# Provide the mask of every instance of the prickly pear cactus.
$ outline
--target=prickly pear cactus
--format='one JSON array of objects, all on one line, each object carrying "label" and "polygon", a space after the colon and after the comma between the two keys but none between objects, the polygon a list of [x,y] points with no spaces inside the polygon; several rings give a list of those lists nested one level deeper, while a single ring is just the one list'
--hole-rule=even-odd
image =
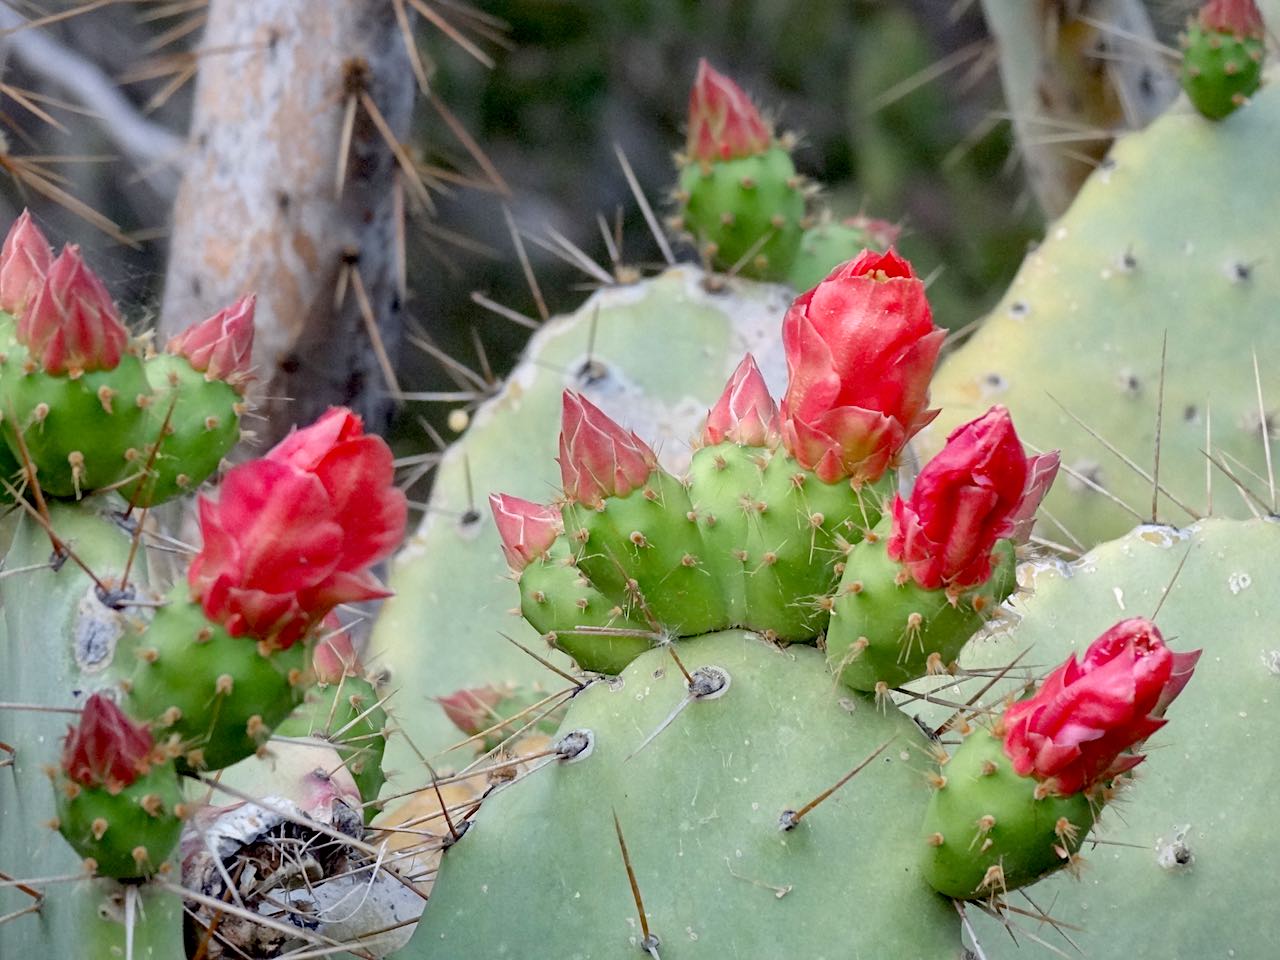
[{"label": "prickly pear cactus", "polygon": [[[1165,635],[1204,649],[1194,677],[1179,697],[1171,727],[1152,736],[1150,752],[1116,809],[1104,811],[1093,836],[1083,846],[1085,860],[1078,880],[1064,873],[1043,883],[1033,896],[1086,956],[1114,956],[1128,952],[1181,959],[1221,955],[1261,959],[1274,953],[1273,848],[1258,839],[1257,815],[1280,789],[1280,768],[1272,761],[1280,718],[1280,644],[1270,626],[1280,614],[1280,585],[1273,560],[1280,548],[1280,527],[1270,520],[1206,519],[1183,530],[1148,525],[1098,547],[1072,565],[1049,563],[1031,567],[1017,625],[975,639],[962,659],[964,668],[986,672],[1025,651],[1024,663],[1054,664],[1119,618],[1151,615]],[[1029,956],[1039,948],[1015,945],[999,926],[979,915],[975,921],[982,950],[991,959]],[[997,704],[1021,682],[1005,680],[984,694],[979,704]],[[1048,923],[1035,925],[1036,934],[1066,949],[1067,942]],[[1210,907],[1214,902],[1230,902],[1229,914]],[[989,681],[974,679],[973,692]]]},{"label": "prickly pear cactus", "polygon": [[[1263,425],[1272,432],[1280,345],[1271,333],[1280,274],[1267,264],[1280,241],[1280,182],[1273,159],[1280,151],[1280,84],[1272,82],[1225,123],[1209,122],[1181,100],[1146,130],[1121,138],[1040,247],[1028,256],[1010,289],[972,338],[944,362],[933,385],[933,400],[944,412],[921,438],[920,449],[928,456],[954,426],[996,402],[1009,406],[1029,444],[1061,449],[1066,473],[1046,502],[1046,535],[1091,545],[1118,535],[1151,515],[1153,483],[1128,467],[1090,429],[1151,474],[1161,392],[1162,343],[1166,335],[1160,469],[1160,515],[1190,520],[1209,511],[1203,449],[1237,476],[1268,473],[1258,440]],[[1213,511],[1248,517],[1248,506],[1229,488],[1212,498]],[[1255,354],[1264,396],[1260,406],[1254,363]]]},{"label": "prickly pear cactus", "polygon": [[[690,463],[689,439],[744,352],[754,353],[769,383],[782,384],[784,373],[777,321],[792,296],[787,289],[738,279],[713,293],[706,288],[707,275],[692,266],[679,266],[647,281],[598,291],[575,314],[555,319],[536,334],[500,393],[480,408],[465,435],[446,453],[437,470],[430,510],[395,562],[389,581],[397,595],[386,603],[374,631],[368,659],[390,673],[389,687],[407,687],[418,697],[444,697],[460,689],[495,683],[544,682],[546,671],[504,639],[503,633],[550,657],[537,631],[511,612],[519,597],[504,581],[508,574],[485,497],[499,490],[541,501],[560,483],[554,458],[561,391],[571,387],[651,440],[668,468],[681,473]],[[398,720],[419,750],[435,753],[460,739],[443,712],[430,705],[404,710]],[[419,769],[405,738],[393,738],[388,745],[387,768],[402,771]]]}]

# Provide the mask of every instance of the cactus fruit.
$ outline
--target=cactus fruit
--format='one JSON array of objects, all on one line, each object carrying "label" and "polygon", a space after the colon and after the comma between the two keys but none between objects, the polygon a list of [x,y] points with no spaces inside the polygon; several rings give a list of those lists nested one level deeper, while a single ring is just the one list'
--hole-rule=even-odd
[{"label": "cactus fruit", "polygon": [[924,826],[929,852],[925,870],[934,889],[958,898],[972,898],[1017,889],[1058,868],[1071,866],[1099,810],[1126,784],[1126,775],[1146,758],[1135,751],[1165,724],[1164,712],[1190,680],[1201,651],[1173,654],[1152,622],[1131,617],[1112,626],[1091,644],[1079,663],[1074,655],[1047,676],[1033,695],[1008,705],[990,728],[970,728],[939,774]]},{"label": "cactus fruit", "polygon": [[129,456],[151,394],[140,360],[128,351],[128,335],[104,286],[86,265],[75,247],[67,247],[50,263],[40,285],[17,318],[13,343],[6,348],[0,368],[0,394],[6,425],[5,438],[16,457],[28,456],[37,468],[42,489],[51,495],[72,496],[117,482],[133,468]]},{"label": "cactus fruit", "polygon": [[157,612],[138,650],[139,664],[128,682],[128,712],[149,722],[160,738],[173,738],[180,751],[183,771],[220,769],[256,752],[265,744],[274,727],[287,717],[301,700],[308,680],[306,647],[300,643],[276,652],[247,638],[231,636],[222,626],[210,622],[180,583],[168,596],[168,603]]},{"label": "cactus fruit", "polygon": [[174,763],[162,752],[157,757],[155,744],[148,728],[133,724],[110,699],[98,692],[87,699],[79,724],[69,729],[64,748],[61,769],[54,777],[59,830],[77,853],[91,862],[90,871],[101,876],[128,879],[147,876],[160,868],[177,845],[182,826],[182,794]]},{"label": "cactus fruit", "polygon": [[[1065,874],[1047,881],[1032,894],[1086,955],[1111,956],[1122,952],[1189,959],[1229,951],[1242,960],[1269,957],[1274,951],[1274,886],[1258,879],[1271,877],[1272,847],[1258,841],[1257,812],[1280,788],[1280,769],[1269,760],[1277,733],[1275,704],[1280,658],[1271,624],[1280,613],[1280,587],[1272,560],[1280,546],[1280,528],[1271,520],[1205,519],[1185,529],[1148,525],[1096,548],[1074,563],[1043,562],[1022,572],[1029,588],[1017,603],[1021,617],[974,640],[960,660],[975,676],[951,696],[972,699],[978,725],[985,707],[998,706],[1022,691],[1029,671],[1007,667],[1018,656],[1046,667],[1072,654],[1083,655],[1087,643],[1121,617],[1151,616],[1167,638],[1181,638],[1180,646],[1205,646],[1196,671],[1170,712],[1172,726],[1151,736],[1146,761],[1131,774],[1136,783],[1122,791],[1116,811],[1104,810],[1082,852],[1086,855],[1079,881]],[[982,951],[992,960],[1011,960],[1027,955],[994,920],[973,916]],[[1231,899],[1229,915],[1206,906],[1225,894]],[[944,712],[920,705],[927,723],[943,720]],[[990,683],[993,666],[1005,673],[987,690]],[[1021,939],[1021,925],[1010,928]]]},{"label": "cactus fruit", "polygon": [[1209,0],[1189,24],[1184,38],[1181,77],[1182,86],[1193,105],[1208,119],[1221,120],[1242,106],[1261,86],[1266,39],[1265,29],[1261,13],[1253,0]]},{"label": "cactus fruit", "polygon": [[[944,360],[932,385],[933,400],[944,412],[920,436],[916,447],[925,456],[937,450],[948,431],[995,403],[1007,405],[1029,445],[1061,449],[1064,476],[1046,500],[1046,514],[1070,533],[1046,527],[1053,539],[1073,537],[1086,547],[1123,534],[1137,521],[1151,517],[1153,455],[1163,380],[1159,513],[1191,518],[1210,511],[1248,516],[1248,507],[1237,497],[1212,496],[1206,489],[1204,449],[1231,471],[1269,472],[1257,442],[1260,429],[1272,430],[1270,371],[1280,368],[1280,346],[1270,334],[1277,277],[1267,266],[1269,254],[1280,242],[1280,210],[1270,199],[1280,195],[1273,158],[1280,154],[1280,84],[1263,87],[1228,123],[1210,124],[1188,109],[1175,107],[1145,130],[1121,138],[1038,249],[1028,255],[1010,289],[970,340]],[[1229,317],[1213,337],[1204,336],[1204,317]],[[1169,204],[1170,185],[1198,183],[1197,190],[1177,189],[1178,203]],[[1255,351],[1262,384],[1255,380],[1250,352]],[[1135,472],[1120,459],[1122,455],[1145,469]],[[1162,364],[1161,339],[1167,332],[1167,353]]]},{"label": "cactus fruit", "polygon": [[132,504],[149,505],[191,492],[215,471],[240,437],[240,422],[244,407],[243,391],[248,378],[254,330],[254,296],[248,296],[172,339],[163,353],[148,357],[143,365],[154,397],[148,406],[136,466],[146,470],[145,475],[122,491]]},{"label": "cactus fruit", "polygon": [[824,279],[834,267],[849,260],[864,248],[882,252],[895,244],[901,232],[899,227],[889,222],[860,215],[836,220],[827,212],[803,232],[797,253],[786,278],[789,285],[799,291],[811,289]]},{"label": "cactus fruit", "polygon": [[784,281],[798,250],[805,219],[806,199],[787,146],[775,138],[754,104],[737,85],[701,60],[690,96],[687,146],[679,179],[680,229],[691,233],[699,249],[714,266],[759,279]]}]

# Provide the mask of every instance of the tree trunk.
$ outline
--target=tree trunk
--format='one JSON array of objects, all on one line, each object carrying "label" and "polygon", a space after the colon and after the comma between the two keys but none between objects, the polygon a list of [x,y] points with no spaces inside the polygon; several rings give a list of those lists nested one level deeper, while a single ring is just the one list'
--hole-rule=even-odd
[{"label": "tree trunk", "polygon": [[[398,141],[407,138],[414,96],[414,77],[392,3],[381,0],[210,0],[196,91],[190,154],[176,201],[161,328],[166,337],[211,314],[247,291],[258,295],[255,365],[259,382],[255,397],[268,423],[257,431],[269,442],[333,404],[353,405],[373,430],[385,429],[394,404],[362,311],[361,285],[389,355],[394,358],[402,323],[397,264],[396,158],[359,94],[367,92]],[[354,119],[340,197],[337,182],[344,123],[354,99]]]}]

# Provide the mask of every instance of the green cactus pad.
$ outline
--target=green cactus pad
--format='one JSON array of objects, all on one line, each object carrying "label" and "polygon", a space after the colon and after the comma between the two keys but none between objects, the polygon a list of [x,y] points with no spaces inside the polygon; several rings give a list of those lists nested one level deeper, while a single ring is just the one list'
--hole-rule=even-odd
[{"label": "green cactus pad", "polygon": [[881,683],[893,688],[925,675],[930,669],[947,670],[957,659],[963,646],[989,619],[1016,587],[1014,550],[1009,540],[996,543],[997,560],[989,582],[958,594],[953,600],[945,590],[926,590],[909,578],[899,584],[905,568],[889,559],[886,549],[890,528],[887,520],[877,530],[875,535],[852,548],[835,596],[832,618],[827,634],[827,657],[832,668],[850,689],[875,691]]},{"label": "green cactus pad", "polygon": [[115,370],[89,372],[75,378],[24,370],[27,353],[21,345],[14,345],[0,363],[0,400],[3,404],[4,437],[15,458],[22,454],[15,432],[20,429],[29,455],[35,466],[42,491],[51,496],[73,496],[111,485],[141,468],[136,440],[146,415],[145,408],[152,395],[140,360],[126,353]]},{"label": "green cactus pad", "polygon": [[170,762],[156,767],[114,795],[105,788],[80,787],[60,776],[55,782],[56,806],[60,832],[78,854],[94,861],[96,875],[121,879],[135,879],[153,874],[164,864],[177,845],[182,826],[179,807],[182,801],[182,791],[174,765]]},{"label": "green cactus pad", "polygon": [[1265,42],[1263,38],[1246,37],[1238,38],[1228,33],[1205,29],[1196,22],[1189,26],[1183,46],[1181,77],[1182,86],[1192,104],[1205,116],[1214,120],[1221,120],[1235,111],[1260,88],[1262,78],[1262,65],[1265,54]]},{"label": "green cactus pad", "polygon": [[[449,849],[423,918],[403,958],[533,956],[628,960],[642,955],[640,924],[613,825],[616,814],[661,957],[892,957],[896,960],[955,960],[961,955],[958,920],[950,903],[927,888],[915,851],[928,793],[918,771],[924,734],[896,709],[879,710],[872,700],[855,694],[840,700],[818,651],[800,646],[784,652],[752,635],[732,630],[676,644],[688,670],[713,665],[729,675],[729,685],[714,699],[690,703],[671,719],[686,694],[686,683],[665,649],[638,657],[615,684],[597,683],[574,698],[561,731],[590,730],[591,751],[570,762],[556,760],[488,796],[467,833]],[[780,830],[780,815],[811,800],[888,741],[885,752],[788,831]]]},{"label": "green cactus pad", "polygon": [[[284,737],[318,737],[330,742],[351,774],[365,803],[376,800],[385,782],[382,766],[387,734],[387,714],[379,704],[381,698],[375,686],[363,677],[347,676],[337,683],[315,685],[306,691],[302,704],[273,730],[273,734]],[[376,807],[368,806],[364,815],[367,823],[378,812]]]},{"label": "green cactus pad", "polygon": [[[1029,679],[1046,673],[1071,653],[1082,654],[1090,642],[1120,618],[1152,615],[1170,645],[1178,650],[1205,649],[1192,678],[1167,713],[1168,725],[1150,739],[1132,789],[1102,814],[1085,848],[1080,881],[1063,872],[1036,887],[1033,896],[1058,920],[1072,926],[1068,934],[1086,956],[1134,955],[1187,960],[1233,954],[1239,960],[1263,960],[1275,954],[1274,846],[1266,841],[1272,799],[1280,795],[1280,767],[1273,761],[1280,736],[1280,645],[1274,625],[1280,621],[1280,526],[1270,520],[1233,521],[1210,518],[1182,531],[1143,526],[1121,539],[1100,546],[1072,565],[1049,564],[1029,570],[1021,620],[1011,629],[974,640],[962,655],[962,667],[987,671],[1006,666],[1021,652],[1035,670],[1017,668],[974,704],[995,706]],[[989,960],[1020,960],[1033,954],[1030,946],[1017,947],[999,925],[976,916],[979,939]],[[953,695],[966,700],[990,681],[977,677]]]},{"label": "green cactus pad", "polygon": [[684,228],[692,233],[700,249],[712,248],[712,261],[719,269],[729,269],[741,263],[740,273],[751,278],[785,280],[799,247],[806,204],[792,159],[784,148],[776,146],[761,154],[703,165],[691,162],[680,174],[680,189],[686,198],[681,211]]},{"label": "green cactus pad", "polygon": [[974,728],[942,768],[924,822],[924,872],[931,885],[941,893],[960,899],[988,899],[1027,885],[1056,870],[1068,866],[1093,825],[1094,815],[1090,800],[1083,795],[1035,797],[1037,781],[1014,773],[1000,739],[984,728]]},{"label": "green cactus pad", "polygon": [[[217,470],[218,466],[240,437],[240,408],[244,399],[224,381],[211,380],[192,368],[186,359],[165,353],[148,358],[143,366],[154,395],[134,445],[141,455],[135,466],[149,466],[149,475],[122,490],[125,498],[140,505],[155,504],[192,491]],[[168,418],[168,428],[164,438],[153,458],[152,453]]]},{"label": "green cactus pad", "polygon": [[304,697],[309,651],[303,642],[265,656],[253,638],[229,636],[221,627],[207,621],[199,605],[188,600],[185,584],[178,584],[170,594],[168,604],[159,609],[138,650],[138,665],[128,683],[127,713],[150,723],[157,741],[176,735],[185,754],[178,767],[182,772],[220,769],[256,752],[267,740],[274,727],[286,718]]},{"label": "green cactus pad", "polygon": [[[1280,395],[1280,338],[1274,337],[1275,304],[1280,298],[1280,269],[1270,265],[1280,238],[1280,83],[1269,83],[1229,123],[1209,124],[1185,105],[1174,107],[1147,128],[1120,139],[1039,248],[1028,256],[1007,294],[970,340],[943,362],[931,388],[932,403],[944,412],[915,441],[923,460],[937,451],[950,431],[999,402],[1009,407],[1020,436],[1040,449],[1062,449],[1063,471],[1046,499],[1045,510],[1086,547],[1122,534],[1152,510],[1152,485],[1073,419],[1073,415],[1149,473],[1153,467],[1163,339],[1167,331],[1159,480],[1163,489],[1191,510],[1205,514],[1208,504],[1204,449],[1241,476],[1267,474],[1259,438],[1264,421],[1274,432],[1274,414],[1261,414],[1252,358],[1256,351],[1266,409],[1272,410]],[[1250,511],[1215,467],[1213,510],[1244,517]],[[1162,493],[1158,515],[1182,524],[1194,518]],[[1050,538],[1070,542],[1049,520],[1043,530]],[[1089,484],[1100,486],[1133,509],[1128,511]],[[1280,446],[1272,442],[1273,465]]]},{"label": "green cactus pad", "polygon": [[751,614],[748,626],[767,635],[794,641],[810,641],[827,627],[830,609],[826,601],[837,581],[850,546],[857,543],[879,522],[882,504],[891,480],[855,491],[846,480],[827,484],[778,450],[764,472],[760,502],[766,507],[757,514],[746,542],[748,557],[747,603]]},{"label": "green cactus pad", "polygon": [[[574,563],[570,548],[564,537],[559,537],[545,555],[534,560],[519,575],[521,611],[528,622],[543,634],[547,641],[571,656],[583,670],[613,675],[619,673],[629,662],[652,645],[651,640],[642,635],[653,631],[637,618],[629,618],[618,603],[601,593]],[[611,629],[614,633],[583,632],[583,627]]]},{"label": "green cactus pad", "polygon": [[578,565],[599,589],[632,618],[664,626],[680,636],[695,635],[726,627],[730,616],[721,590],[706,561],[706,552],[686,487],[665,471],[656,468],[643,486],[623,496],[607,497],[598,509],[571,502],[563,507],[565,534],[575,550]]}]

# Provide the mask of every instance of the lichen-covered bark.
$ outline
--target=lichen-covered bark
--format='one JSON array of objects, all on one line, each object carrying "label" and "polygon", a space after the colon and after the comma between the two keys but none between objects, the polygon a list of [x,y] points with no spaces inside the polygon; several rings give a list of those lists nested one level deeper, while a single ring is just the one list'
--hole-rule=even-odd
[{"label": "lichen-covered bark", "polygon": [[395,156],[364,106],[357,106],[341,197],[335,186],[353,67],[361,61],[368,66],[362,84],[398,138],[407,137],[414,93],[413,76],[392,4],[383,0],[210,0],[187,163],[174,210],[171,255],[160,323],[166,337],[248,292],[259,296],[255,360],[260,383],[256,391],[268,441],[337,402],[355,406],[375,430],[386,426],[392,403],[351,283],[340,307],[335,301],[341,274],[349,264],[357,268],[387,348],[394,355],[402,324],[395,266]]}]

